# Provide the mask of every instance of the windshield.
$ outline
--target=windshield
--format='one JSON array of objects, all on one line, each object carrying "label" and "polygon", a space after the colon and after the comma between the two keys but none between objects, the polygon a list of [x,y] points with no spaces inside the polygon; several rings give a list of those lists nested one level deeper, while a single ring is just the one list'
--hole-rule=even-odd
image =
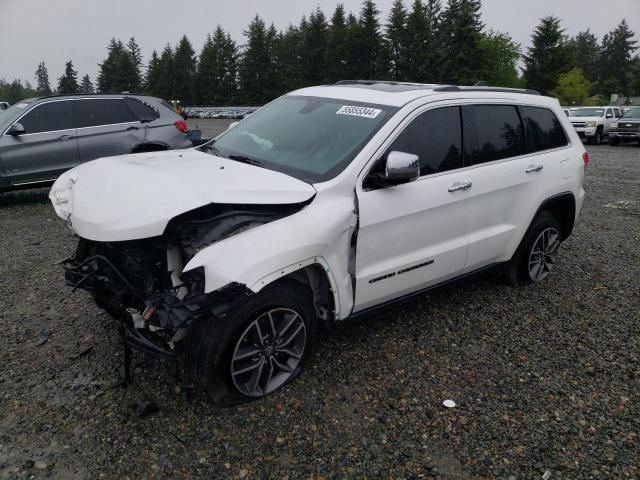
[{"label": "windshield", "polygon": [[201,147],[203,151],[285,173],[308,182],[325,181],[339,174],[353,159],[366,143],[393,114],[397,109],[392,107],[315,97],[285,96],[257,111],[238,125],[223,134],[215,140]]},{"label": "windshield", "polygon": [[605,109],[601,108],[582,108],[580,109],[576,109],[573,114],[573,117],[600,117],[604,116]]},{"label": "windshield", "polygon": [[627,111],[626,111],[622,117],[623,118],[640,118],[640,108],[632,108]]},{"label": "windshield", "polygon": [[29,103],[22,102],[18,102],[7,109],[0,111],[0,134],[15,121],[15,119],[21,115],[25,110]]}]

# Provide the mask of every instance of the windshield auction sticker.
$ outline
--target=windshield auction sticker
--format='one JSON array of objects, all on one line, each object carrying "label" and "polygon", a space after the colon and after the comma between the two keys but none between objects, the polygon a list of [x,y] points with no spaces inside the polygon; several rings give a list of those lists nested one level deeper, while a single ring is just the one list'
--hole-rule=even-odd
[{"label": "windshield auction sticker", "polygon": [[335,114],[342,115],[346,115],[362,117],[371,119],[375,118],[379,115],[382,110],[368,107],[355,106],[343,105]]}]

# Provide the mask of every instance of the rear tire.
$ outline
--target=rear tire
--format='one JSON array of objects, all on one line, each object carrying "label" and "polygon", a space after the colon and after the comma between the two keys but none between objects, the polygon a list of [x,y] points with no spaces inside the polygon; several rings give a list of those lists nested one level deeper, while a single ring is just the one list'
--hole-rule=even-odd
[{"label": "rear tire", "polygon": [[311,299],[311,292],[302,285],[290,283],[267,287],[256,295],[244,298],[231,307],[231,312],[227,317],[202,321],[192,329],[187,346],[187,366],[195,380],[205,387],[213,401],[221,405],[231,405],[261,398],[279,390],[299,376],[311,353],[316,331],[316,315]]},{"label": "rear tire", "polygon": [[524,285],[539,282],[547,278],[554,268],[562,238],[561,234],[562,230],[561,225],[557,218],[547,211],[542,211],[536,217],[530,226],[506,269],[506,275],[510,283],[514,286]]}]

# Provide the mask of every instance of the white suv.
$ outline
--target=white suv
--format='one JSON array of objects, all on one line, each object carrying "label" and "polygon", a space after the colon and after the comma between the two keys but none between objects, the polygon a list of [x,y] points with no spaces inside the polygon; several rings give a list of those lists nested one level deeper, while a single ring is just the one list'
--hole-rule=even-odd
[{"label": "white suv", "polygon": [[217,402],[228,404],[270,394],[297,376],[309,354],[317,329],[459,278],[498,265],[515,284],[542,281],[552,272],[561,242],[569,236],[584,199],[583,177],[588,158],[584,148],[556,100],[521,90],[360,81],[346,81],[333,85],[301,89],[277,99],[207,144],[195,149],[104,158],[78,166],[60,177],[49,194],[56,211],[80,238],[76,253],[64,262],[67,284],[91,291],[98,304],[122,321],[127,356],[130,347],[183,361],[189,375],[208,389]]},{"label": "white suv", "polygon": [[572,110],[569,119],[578,134],[580,138],[585,138],[588,143],[599,145],[605,136],[608,136],[612,124],[617,121],[622,115],[622,111],[617,107],[580,107]]}]

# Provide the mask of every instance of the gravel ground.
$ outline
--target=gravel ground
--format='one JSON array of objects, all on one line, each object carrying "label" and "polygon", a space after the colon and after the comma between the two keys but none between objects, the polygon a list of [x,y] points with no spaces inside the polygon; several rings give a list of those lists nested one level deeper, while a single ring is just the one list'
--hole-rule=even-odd
[{"label": "gravel ground", "polygon": [[[135,382],[127,389],[117,388],[115,371],[121,361],[116,325],[95,307],[85,292],[70,293],[63,285],[61,269],[53,263],[69,254],[76,243],[54,214],[43,190],[4,195],[0,207],[0,478],[175,478],[320,479],[324,478],[561,479],[636,479],[640,477],[640,375],[639,260],[640,220],[640,147],[616,147],[589,147],[591,158],[586,180],[587,200],[573,236],[564,244],[557,270],[544,284],[514,290],[493,276],[451,285],[364,319],[339,325],[333,333],[323,335],[304,375],[292,385],[262,401],[226,409],[210,405],[199,390],[188,397],[178,390],[171,365],[135,355]],[[140,400],[155,401],[160,412],[138,419],[131,405]],[[457,406],[448,410],[441,405],[444,399],[453,399]]]}]

